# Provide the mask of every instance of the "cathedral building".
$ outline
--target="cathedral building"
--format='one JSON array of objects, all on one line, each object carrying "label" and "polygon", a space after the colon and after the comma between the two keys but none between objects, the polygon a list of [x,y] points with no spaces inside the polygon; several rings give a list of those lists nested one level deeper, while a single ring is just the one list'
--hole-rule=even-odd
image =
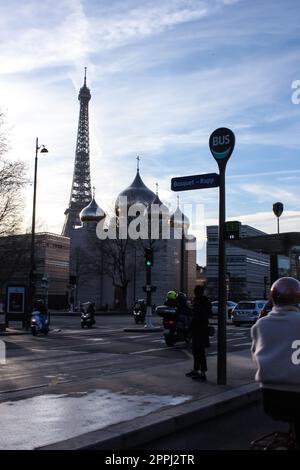
[{"label": "cathedral building", "polygon": [[[70,237],[70,275],[75,281],[74,300],[75,304],[87,301],[95,302],[97,309],[124,310],[131,307],[136,299],[146,298],[146,285],[145,248],[151,248],[153,253],[153,265],[151,269],[153,291],[152,296],[152,304],[159,305],[164,301],[168,290],[184,291],[191,298],[196,278],[196,238],[188,234],[189,222],[178,206],[175,212],[171,215],[168,209],[160,200],[157,189],[155,193],[145,185],[140,174],[138,157],[137,172],[131,184],[117,196],[115,204],[115,214],[109,217],[96,203],[95,192],[91,193],[89,150],[88,104],[91,97],[90,91],[87,87],[85,73],[84,84],[79,93],[80,109],[74,171],[69,205],[65,213],[66,217],[62,235]],[[132,236],[132,228],[136,229]]]}]

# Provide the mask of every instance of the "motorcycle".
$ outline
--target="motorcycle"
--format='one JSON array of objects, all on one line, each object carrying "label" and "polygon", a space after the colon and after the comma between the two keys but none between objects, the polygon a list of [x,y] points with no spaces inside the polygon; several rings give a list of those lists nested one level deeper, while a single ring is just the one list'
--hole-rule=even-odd
[{"label": "motorcycle", "polygon": [[136,324],[140,323],[143,324],[145,323],[146,309],[144,302],[145,301],[137,301],[134,307],[133,308],[133,312],[134,320]]},{"label": "motorcycle", "polygon": [[143,324],[145,323],[145,313],[141,310],[135,310],[133,311],[134,319],[136,324],[140,323]]},{"label": "motorcycle", "polygon": [[178,316],[176,309],[170,307],[164,306],[160,306],[155,309],[157,314],[162,317],[163,321],[163,334],[165,339],[166,345],[170,347],[174,345],[178,342],[184,342],[188,344],[191,340],[191,336],[189,328],[184,323]]},{"label": "motorcycle", "polygon": [[89,329],[90,328],[95,324],[95,321],[92,316],[91,313],[82,311],[84,312],[81,313],[81,328],[84,328],[86,325]]},{"label": "motorcycle", "polygon": [[93,304],[89,301],[85,302],[80,305],[81,313],[81,328],[83,328],[86,326],[90,329],[96,322],[93,314],[94,310]]},{"label": "motorcycle", "polygon": [[40,333],[44,334],[45,336],[49,333],[50,327],[49,329],[50,321],[49,315],[45,315],[41,313],[42,312],[36,310],[32,312],[31,321],[31,332],[33,336],[35,336]]}]

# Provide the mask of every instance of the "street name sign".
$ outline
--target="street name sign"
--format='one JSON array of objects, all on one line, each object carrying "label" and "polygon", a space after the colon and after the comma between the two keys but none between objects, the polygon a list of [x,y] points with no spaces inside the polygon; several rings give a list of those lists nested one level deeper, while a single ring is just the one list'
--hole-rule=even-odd
[{"label": "street name sign", "polygon": [[210,188],[219,186],[219,175],[215,173],[208,174],[196,175],[171,178],[171,191],[182,191],[199,189]]}]

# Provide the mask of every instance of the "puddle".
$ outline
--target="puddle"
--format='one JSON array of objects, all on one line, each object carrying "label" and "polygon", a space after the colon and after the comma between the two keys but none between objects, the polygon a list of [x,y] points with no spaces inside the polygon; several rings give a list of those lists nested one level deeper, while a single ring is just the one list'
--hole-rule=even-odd
[{"label": "puddle", "polygon": [[112,392],[107,390],[98,390],[88,393],[74,393],[67,395],[59,395],[51,394],[38,396],[22,400],[0,403],[0,449],[30,449],[64,440],[92,431],[104,428],[110,425],[130,420],[157,410],[165,406],[177,405],[193,398],[189,396],[153,395],[132,395]]}]

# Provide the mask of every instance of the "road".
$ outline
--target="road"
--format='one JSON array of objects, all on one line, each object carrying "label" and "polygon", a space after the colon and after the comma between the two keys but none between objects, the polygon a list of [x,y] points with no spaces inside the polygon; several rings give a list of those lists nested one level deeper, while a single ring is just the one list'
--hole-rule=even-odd
[{"label": "road", "polygon": [[[81,330],[79,316],[52,316],[50,335],[33,337],[30,333],[16,334],[12,329],[9,335],[0,337],[6,343],[7,363],[0,366],[0,406],[1,426],[7,431],[0,436],[0,448],[29,449],[66,439],[119,423],[126,422],[159,410],[177,405],[216,393],[215,368],[209,368],[208,380],[204,385],[185,377],[185,372],[191,368],[192,358],[190,347],[183,343],[170,347],[166,346],[161,331],[146,332],[143,326],[136,327],[130,315],[114,316],[96,316],[96,328]],[[237,328],[228,324],[228,351],[235,351],[235,365],[249,357],[250,327]],[[217,337],[213,337],[208,352],[208,362],[215,363]],[[242,370],[242,377],[234,379],[237,385],[251,379],[252,372]],[[160,324],[161,318],[155,317],[153,323]]]},{"label": "road", "polygon": [[[135,327],[132,317],[127,315],[115,316],[97,316],[96,328],[81,330],[79,317],[53,316],[51,322],[51,331],[48,337],[40,336],[34,337],[29,334],[5,337],[7,357],[7,363],[1,372],[0,381],[0,401],[7,398],[9,392],[22,391],[46,387],[50,384],[73,383],[87,379],[137,369],[142,366],[146,368],[152,366],[154,361],[169,364],[187,358],[187,369],[191,364],[191,351],[184,345],[179,343],[173,347],[166,346],[161,332],[149,333],[139,332],[125,332],[124,328]],[[243,327],[237,328],[229,324],[227,337],[228,351],[237,351],[250,348],[250,327]],[[217,354],[216,350],[217,336],[212,339],[207,355],[212,356]],[[156,318],[155,324],[160,325],[160,319]]]}]

